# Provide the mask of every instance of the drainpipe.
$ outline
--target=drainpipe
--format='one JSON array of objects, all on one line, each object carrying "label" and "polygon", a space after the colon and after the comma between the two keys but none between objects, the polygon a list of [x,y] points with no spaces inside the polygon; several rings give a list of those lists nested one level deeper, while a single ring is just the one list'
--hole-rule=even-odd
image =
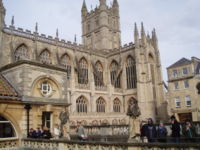
[{"label": "drainpipe", "polygon": [[30,124],[28,123],[30,123],[29,119],[30,121],[30,116],[29,115],[30,111],[32,108],[30,104],[26,104],[24,108],[25,110],[26,108],[27,114],[27,137],[29,137],[29,130]]}]

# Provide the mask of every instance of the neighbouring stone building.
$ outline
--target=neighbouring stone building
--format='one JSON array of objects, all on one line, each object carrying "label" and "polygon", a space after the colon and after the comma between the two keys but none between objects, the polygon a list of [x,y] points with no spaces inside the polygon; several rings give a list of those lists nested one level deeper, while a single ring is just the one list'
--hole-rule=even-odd
[{"label": "neighbouring stone building", "polygon": [[[142,23],[140,35],[135,24],[134,33],[134,39],[131,43],[121,46],[119,7],[117,0],[113,0],[113,4],[110,8],[106,4],[106,0],[99,0],[100,4],[97,8],[89,12],[84,0],[81,12],[82,16],[82,44],[77,44],[76,41],[71,42],[59,39],[58,30],[55,38],[38,33],[38,27],[36,23],[34,32],[15,27],[13,18],[10,26],[6,26],[4,22],[5,16],[5,9],[1,0],[0,1],[0,71],[3,77],[19,92],[20,98],[20,106],[16,105],[12,105],[13,109],[16,110],[16,115],[13,110],[8,109],[11,104],[5,104],[5,101],[0,101],[0,116],[4,117],[16,123],[19,128],[20,135],[25,135],[27,128],[27,111],[29,110],[29,123],[30,127],[34,128],[46,126],[52,130],[54,124],[59,122],[59,113],[68,107],[70,115],[70,124],[75,126],[77,121],[81,121],[84,125],[102,125],[109,124],[111,125],[128,124],[129,120],[126,114],[129,102],[134,99],[137,100],[142,113],[141,118],[145,120],[150,117],[155,120],[166,119],[166,104],[164,98],[163,83],[159,50],[155,29],[152,32],[151,36],[145,33]],[[71,106],[67,107],[70,102]]]},{"label": "neighbouring stone building", "polygon": [[169,108],[171,108],[170,113],[175,114],[180,121],[183,122],[187,119],[194,121],[200,121],[200,69],[200,59],[192,56],[191,60],[184,58],[181,59],[167,68],[168,76],[168,92]]}]

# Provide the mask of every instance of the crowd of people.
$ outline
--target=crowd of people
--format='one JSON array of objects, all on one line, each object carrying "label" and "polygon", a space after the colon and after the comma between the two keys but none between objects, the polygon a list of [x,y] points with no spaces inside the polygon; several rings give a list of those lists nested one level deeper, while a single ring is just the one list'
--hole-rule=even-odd
[{"label": "crowd of people", "polygon": [[158,126],[154,125],[153,121],[150,117],[147,122],[148,123],[142,122],[141,129],[141,137],[142,141],[148,140],[148,142],[164,142],[171,141],[169,142],[179,143],[181,138],[180,138],[182,133],[184,141],[193,142],[194,142],[194,139],[197,135],[195,129],[192,125],[192,123],[188,120],[185,121],[185,125],[181,126],[180,124],[175,117],[176,116],[171,116],[171,134],[168,138],[168,133],[166,128],[163,123],[164,122],[160,122]]},{"label": "crowd of people", "polygon": [[[150,117],[145,123],[144,120],[141,124],[140,132],[141,132],[140,136],[142,141],[144,142],[146,141],[151,143],[154,142],[163,142],[161,143],[170,142],[179,143],[181,138],[181,135],[183,135],[184,142],[194,142],[194,138],[198,136],[197,135],[194,127],[190,121],[186,120],[185,124],[181,126],[180,124],[175,117],[176,116],[171,116],[171,123],[170,128],[171,126],[171,132],[169,136],[166,126],[165,128],[164,122],[160,122],[159,125],[155,125],[152,119]],[[50,128],[44,127],[42,131],[39,127],[35,131],[32,127],[30,130],[29,135],[30,138],[39,138],[48,139],[52,138],[55,139],[59,139],[61,136],[60,128],[58,124],[55,124],[52,135],[49,129]],[[81,124],[81,122],[77,122],[77,127],[76,131],[78,139],[81,141],[87,141],[88,137],[84,129],[84,128]]]},{"label": "crowd of people", "polygon": [[60,131],[59,126],[60,125],[56,124],[53,131],[53,135],[50,131],[49,128],[45,127],[44,126],[42,131],[40,128],[38,128],[35,130],[32,128],[30,129],[28,137],[31,138],[39,138],[48,139],[52,138],[57,139],[59,138],[61,134]]}]

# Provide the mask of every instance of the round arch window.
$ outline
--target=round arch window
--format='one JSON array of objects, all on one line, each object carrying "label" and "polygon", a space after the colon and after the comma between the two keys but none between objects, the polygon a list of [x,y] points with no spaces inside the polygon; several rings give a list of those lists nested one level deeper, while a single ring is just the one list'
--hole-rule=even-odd
[{"label": "round arch window", "polygon": [[10,121],[5,118],[4,117],[0,115],[0,138],[7,138],[16,137],[16,135],[13,127]]},{"label": "round arch window", "polygon": [[52,93],[52,89],[51,84],[47,81],[43,81],[41,84],[41,92],[43,96],[47,97],[51,95]]}]

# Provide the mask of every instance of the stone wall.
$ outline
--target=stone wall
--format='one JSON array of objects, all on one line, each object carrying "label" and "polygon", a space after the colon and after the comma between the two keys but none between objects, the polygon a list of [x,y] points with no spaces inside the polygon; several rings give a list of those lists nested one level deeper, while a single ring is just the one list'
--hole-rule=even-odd
[{"label": "stone wall", "polygon": [[199,142],[195,144],[188,143],[184,143],[174,144],[170,143],[166,144],[160,143],[113,143],[93,142],[83,142],[59,140],[40,140],[28,139],[24,139],[20,142],[15,140],[16,141],[0,141],[0,149],[3,150],[53,150],[164,150],[178,150],[182,149],[195,150],[199,150],[200,146]]}]

